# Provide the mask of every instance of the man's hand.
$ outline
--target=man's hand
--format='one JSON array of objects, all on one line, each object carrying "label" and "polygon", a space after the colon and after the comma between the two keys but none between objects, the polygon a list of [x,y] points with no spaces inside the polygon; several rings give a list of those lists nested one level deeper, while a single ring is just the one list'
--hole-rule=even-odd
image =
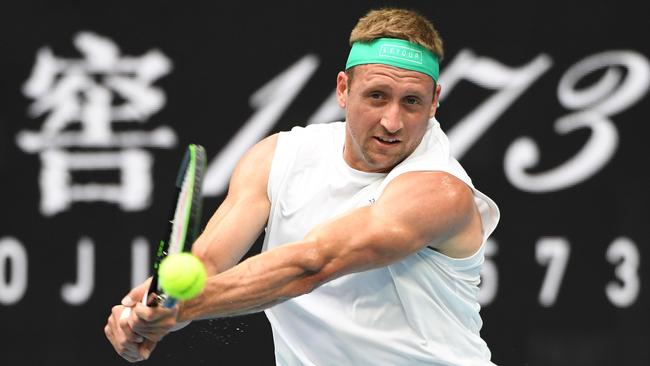
[{"label": "man's hand", "polygon": [[129,319],[132,314],[131,307],[126,307],[122,305],[118,305],[113,307],[104,330],[107,337],[118,354],[129,362],[136,362],[148,359],[151,352],[156,347],[156,342],[146,339],[132,330],[128,323]]},{"label": "man's hand", "polygon": [[174,330],[177,323],[178,308],[178,304],[171,308],[166,308],[161,306],[149,307],[139,302],[133,307],[133,310],[128,319],[128,326],[137,334],[150,341],[157,342],[170,332]]},{"label": "man's hand", "polygon": [[130,362],[136,362],[148,359],[156,344],[162,337],[171,331],[176,322],[178,306],[170,309],[159,307],[147,307],[139,301],[147,291],[150,283],[150,279],[131,290],[128,295],[124,297],[121,304],[113,307],[104,330],[107,337],[118,354]]}]

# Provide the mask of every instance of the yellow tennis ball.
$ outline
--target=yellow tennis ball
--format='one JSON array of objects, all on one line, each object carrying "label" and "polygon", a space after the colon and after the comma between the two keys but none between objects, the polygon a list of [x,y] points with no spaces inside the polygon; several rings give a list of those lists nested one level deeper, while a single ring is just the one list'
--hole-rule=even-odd
[{"label": "yellow tennis ball", "polygon": [[164,292],[174,298],[180,300],[188,300],[198,295],[203,290],[207,276],[205,268],[202,262],[195,256],[190,253],[184,252],[172,254],[163,259],[158,270],[158,276],[160,284]]}]

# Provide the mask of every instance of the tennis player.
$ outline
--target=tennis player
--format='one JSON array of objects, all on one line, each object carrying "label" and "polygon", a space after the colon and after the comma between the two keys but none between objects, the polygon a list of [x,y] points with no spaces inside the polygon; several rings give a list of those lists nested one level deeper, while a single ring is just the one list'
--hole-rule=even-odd
[{"label": "tennis player", "polygon": [[[146,359],[157,342],[183,321],[231,316],[265,311],[272,326],[276,365],[492,365],[490,350],[479,334],[482,325],[477,298],[485,242],[500,218],[496,203],[475,188],[463,168],[451,155],[448,140],[435,118],[441,87],[438,83],[439,63],[443,56],[442,42],[431,22],[416,12],[393,8],[369,11],[352,30],[346,68],[337,75],[337,102],[345,111],[346,121],[300,127],[265,138],[244,155],[232,175],[228,194],[192,248],[207,266],[210,277],[201,296],[170,309],[148,308],[136,302],[147,288],[146,283],[132,290],[110,316],[105,331],[116,351],[130,362]],[[262,253],[238,263],[262,231],[266,230]],[[120,319],[124,307],[134,307],[128,318]]]}]

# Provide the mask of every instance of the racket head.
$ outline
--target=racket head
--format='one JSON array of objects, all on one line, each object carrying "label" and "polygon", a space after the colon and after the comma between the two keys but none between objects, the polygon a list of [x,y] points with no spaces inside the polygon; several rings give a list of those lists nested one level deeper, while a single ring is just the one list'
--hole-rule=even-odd
[{"label": "racket head", "polygon": [[154,306],[162,302],[167,306],[173,306],[173,303],[160,287],[158,279],[158,269],[161,262],[167,255],[191,250],[191,246],[198,235],[201,221],[202,207],[202,184],[207,161],[205,150],[201,145],[189,144],[186,150],[179,169],[175,184],[176,188],[176,196],[175,205],[170,214],[166,233],[160,241],[155,254],[152,280],[148,292],[143,300],[148,306]]}]

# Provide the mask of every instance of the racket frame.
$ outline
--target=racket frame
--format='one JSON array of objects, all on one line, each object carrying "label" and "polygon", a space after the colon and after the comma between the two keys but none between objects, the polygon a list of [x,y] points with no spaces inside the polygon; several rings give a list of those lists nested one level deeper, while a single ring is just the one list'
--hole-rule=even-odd
[{"label": "racket frame", "polygon": [[194,241],[198,235],[202,209],[202,183],[206,165],[206,154],[204,149],[201,145],[191,144],[186,149],[175,183],[176,190],[175,197],[176,206],[171,208],[165,237],[169,239],[161,239],[156,250],[152,278],[149,288],[143,299],[143,303],[149,306],[156,306],[160,305],[170,308],[176,304],[177,300],[164,293],[158,281],[158,270],[161,262],[168,255],[185,251],[189,252]]}]

